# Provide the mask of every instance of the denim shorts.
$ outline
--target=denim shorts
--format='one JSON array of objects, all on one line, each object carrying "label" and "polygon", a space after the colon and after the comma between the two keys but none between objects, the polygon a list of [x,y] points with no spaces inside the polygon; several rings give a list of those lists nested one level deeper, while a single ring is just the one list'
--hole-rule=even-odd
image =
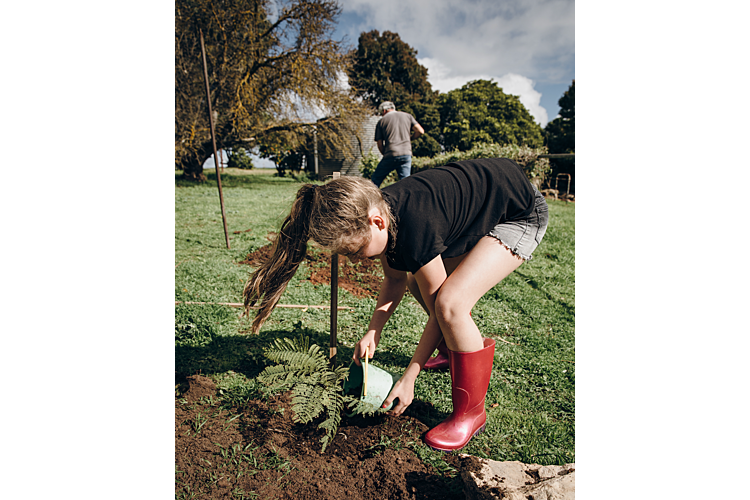
[{"label": "denim shorts", "polygon": [[526,218],[503,222],[495,226],[488,235],[496,238],[515,255],[526,261],[532,259],[532,253],[540,243],[547,229],[549,217],[547,204],[543,195],[534,187],[535,197],[535,208]]}]

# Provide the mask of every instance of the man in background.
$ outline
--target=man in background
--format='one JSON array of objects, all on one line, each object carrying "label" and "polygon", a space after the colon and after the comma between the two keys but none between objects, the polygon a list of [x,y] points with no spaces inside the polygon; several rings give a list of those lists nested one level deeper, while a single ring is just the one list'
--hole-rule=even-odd
[{"label": "man in background", "polygon": [[372,181],[378,188],[391,171],[396,170],[399,180],[409,176],[411,171],[411,160],[412,154],[411,141],[415,140],[424,133],[424,129],[410,113],[396,111],[395,106],[391,101],[385,101],[378,106],[382,117],[376,125],[374,138],[383,157],[376,168],[371,178]]}]

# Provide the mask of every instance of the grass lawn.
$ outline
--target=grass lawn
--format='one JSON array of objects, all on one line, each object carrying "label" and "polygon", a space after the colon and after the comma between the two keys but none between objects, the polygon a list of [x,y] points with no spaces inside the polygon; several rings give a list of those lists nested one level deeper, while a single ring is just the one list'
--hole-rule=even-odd
[{"label": "grass lawn", "polygon": [[[494,367],[486,402],[488,416],[487,431],[474,438],[462,452],[497,460],[519,460],[527,463],[560,464],[575,462],[575,204],[549,200],[550,226],[532,261],[526,263],[483,297],[473,309],[473,318],[484,335],[497,339]],[[215,174],[208,174],[209,181],[199,185],[175,179],[175,300],[183,302],[241,302],[242,288],[252,268],[238,263],[249,253],[269,244],[268,234],[277,231],[300,185],[300,180],[274,177],[275,170],[223,171],[222,183],[231,249],[226,248]],[[254,378],[268,364],[261,351],[273,338],[305,336],[324,348],[329,342],[330,318],[328,309],[276,309],[257,336],[250,334],[250,319],[240,317],[241,309],[218,305],[175,305],[175,362],[177,378],[198,373],[212,377],[221,388],[256,384]],[[428,317],[408,292],[384,330],[373,363],[392,372],[402,372],[410,359]],[[355,343],[365,331],[376,299],[357,298],[344,290],[339,290],[339,304],[355,310],[338,311],[338,363],[348,365]],[[440,422],[451,410],[449,373],[424,371],[417,380],[415,398],[434,405],[419,418],[430,427]],[[330,305],[330,287],[310,284],[304,262],[280,302],[286,304]]]}]

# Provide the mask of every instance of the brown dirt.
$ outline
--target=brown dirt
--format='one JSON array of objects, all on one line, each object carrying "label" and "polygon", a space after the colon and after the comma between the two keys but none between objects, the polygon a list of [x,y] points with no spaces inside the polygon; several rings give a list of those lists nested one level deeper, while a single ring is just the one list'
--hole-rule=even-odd
[{"label": "brown dirt", "polygon": [[[306,425],[294,423],[288,395],[280,395],[267,400],[252,400],[240,406],[224,408],[216,398],[216,387],[210,379],[197,375],[188,377],[187,389],[175,399],[176,498],[253,498],[314,500],[451,499],[464,498],[456,471],[439,471],[421,461],[409,444],[420,440],[427,427],[408,413],[398,418],[386,416],[343,418],[337,434],[322,455],[319,439],[324,435],[315,422]],[[462,466],[457,454],[445,454],[445,460],[456,470]]]},{"label": "brown dirt", "polygon": [[[379,265],[376,261],[367,259],[354,263],[343,257],[339,257],[339,263],[338,284],[340,288],[348,291],[358,298],[367,297],[376,297],[382,280],[382,272]],[[308,279],[312,284],[330,285],[331,279],[331,257],[330,253],[320,251],[314,252],[309,251],[305,259],[310,270]],[[271,245],[267,245],[251,253],[240,263],[256,267],[271,257]]]},{"label": "brown dirt", "polygon": [[[188,377],[175,401],[175,422],[176,498],[246,498],[311,500],[464,499],[458,471],[462,461],[457,454],[446,454],[443,459],[451,466],[442,471],[420,460],[413,447],[428,429],[417,417],[429,403],[414,402],[403,416],[397,418],[384,415],[372,417],[343,417],[336,435],[322,455],[320,439],[325,432],[317,428],[317,421],[307,424],[295,424],[288,394],[248,401],[244,404],[227,407],[219,400],[214,382],[200,374]],[[357,297],[376,297],[382,278],[382,272],[377,262],[367,260],[354,264],[340,257],[338,284]],[[314,249],[306,257],[310,282],[330,285],[331,255]],[[241,263],[255,267],[271,256],[271,244],[249,254]]]}]

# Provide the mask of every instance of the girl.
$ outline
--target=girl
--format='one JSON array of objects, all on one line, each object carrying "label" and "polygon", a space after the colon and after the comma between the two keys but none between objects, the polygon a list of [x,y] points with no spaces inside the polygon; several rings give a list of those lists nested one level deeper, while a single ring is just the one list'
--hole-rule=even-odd
[{"label": "girl", "polygon": [[[415,352],[401,379],[395,383],[383,407],[399,399],[389,413],[400,416],[413,400],[415,379],[439,344],[444,342],[451,374],[453,413],[425,435],[425,442],[436,450],[451,451],[464,447],[474,435],[482,431],[486,421],[484,403],[493,364],[495,341],[482,336],[470,315],[471,308],[487,292],[531,256],[544,235],[548,220],[547,205],[542,195],[528,181],[519,165],[510,159],[492,158],[457,162],[417,173],[381,190],[370,181],[356,177],[343,177],[319,186],[307,184],[299,190],[290,214],[284,221],[275,244],[273,257],[253,274],[245,287],[244,298],[247,308],[262,300],[252,327],[256,333],[272,311],[305,255],[307,240],[312,239],[325,248],[356,261],[360,259],[379,259],[384,275],[376,307],[366,333],[355,346],[353,358],[358,365],[368,347],[370,358],[374,355],[383,328],[402,298],[407,287],[427,312],[429,317]],[[432,365],[446,364],[439,359],[430,361]]]}]

